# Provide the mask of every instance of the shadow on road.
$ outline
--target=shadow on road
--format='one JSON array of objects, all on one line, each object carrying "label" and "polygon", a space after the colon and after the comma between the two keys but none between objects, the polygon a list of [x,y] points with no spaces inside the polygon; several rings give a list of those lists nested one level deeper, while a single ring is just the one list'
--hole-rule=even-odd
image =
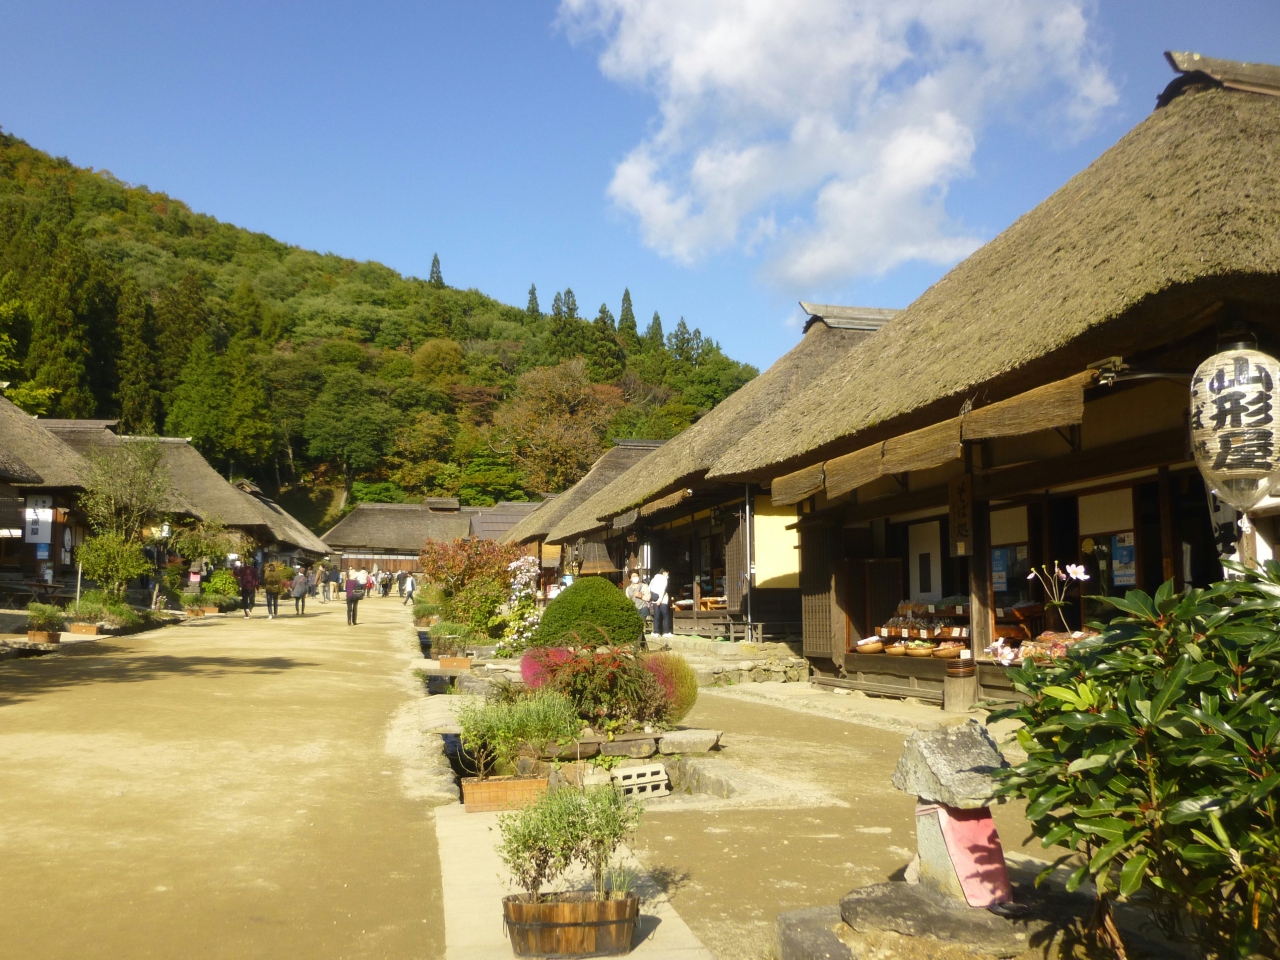
[{"label": "shadow on road", "polygon": [[273,674],[300,667],[316,666],[311,662],[276,656],[253,657],[215,656],[146,655],[133,653],[126,647],[99,642],[68,647],[65,652],[54,657],[8,661],[0,664],[0,706],[26,701],[42,694],[91,683],[135,683],[176,675],[211,677],[251,674]]}]

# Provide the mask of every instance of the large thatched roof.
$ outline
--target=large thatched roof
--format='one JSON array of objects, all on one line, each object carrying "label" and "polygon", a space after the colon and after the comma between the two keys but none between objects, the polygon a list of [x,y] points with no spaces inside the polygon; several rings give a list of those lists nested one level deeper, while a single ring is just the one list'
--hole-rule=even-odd
[{"label": "large thatched roof", "polygon": [[[682,487],[699,477],[744,434],[759,425],[805,388],[813,378],[882,335],[874,332],[894,311],[860,311],[865,315],[859,323],[846,325],[837,320],[811,320],[801,341],[779,360],[653,454],[569,512],[564,512],[552,531],[550,539],[567,539],[598,527],[600,518],[614,516]],[[818,310],[834,314],[837,308],[805,304],[805,310]]]},{"label": "large thatched roof", "polygon": [[522,543],[537,540],[546,540],[557,531],[559,523],[604,487],[638,464],[645,462],[664,447],[661,441],[621,440],[601,455],[582,479],[554,499],[547,502],[508,534],[508,541]]},{"label": "large thatched roof", "polygon": [[515,526],[541,506],[541,502],[523,502],[503,501],[491,507],[480,507],[471,515],[471,536],[501,541],[506,539]]},{"label": "large thatched roof", "polygon": [[323,556],[330,552],[328,545],[313,533],[298,520],[273,501],[259,495],[247,494],[255,501],[265,520],[265,525],[277,543],[291,545],[311,554]]},{"label": "large thatched roof", "polygon": [[333,550],[358,550],[417,553],[428,540],[449,541],[470,536],[472,512],[434,512],[424,504],[399,504],[361,503],[346,517],[323,535],[324,542]]},{"label": "large thatched roof", "polygon": [[0,397],[0,454],[13,461],[13,469],[25,468],[25,475],[36,480],[15,478],[21,488],[41,489],[82,488],[86,478],[87,464],[79,454],[41,425],[40,421],[18,408],[7,399]]},{"label": "large thatched roof", "polygon": [[255,498],[238,489],[221,476],[187,440],[178,438],[159,438],[158,442],[170,475],[174,489],[190,504],[193,515],[201,519],[217,519],[229,527],[244,528],[268,528],[267,520]]},{"label": "large thatched roof", "polygon": [[544,511],[548,510],[559,496],[558,494],[550,494],[544,499],[535,503],[532,510],[509,529],[503,539],[507,542],[514,543],[523,543],[538,539],[545,535],[546,525],[542,522]]},{"label": "large thatched roof", "polygon": [[712,478],[770,477],[957,414],[965,399],[994,400],[1080,370],[1110,354],[1150,347],[1156,329],[1167,339],[1191,330],[1199,312],[1219,298],[1280,300],[1280,97],[1225,89],[1201,73],[1079,175],[951,271],[856,352],[821,375],[784,410],[743,436],[707,473]]}]

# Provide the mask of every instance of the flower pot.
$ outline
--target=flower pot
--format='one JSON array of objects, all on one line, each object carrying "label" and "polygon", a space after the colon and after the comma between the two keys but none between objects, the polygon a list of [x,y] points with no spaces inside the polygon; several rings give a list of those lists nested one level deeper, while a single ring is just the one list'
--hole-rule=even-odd
[{"label": "flower pot", "polygon": [[190,607],[185,609],[185,613],[190,617],[201,617],[205,614],[203,608],[197,607]]},{"label": "flower pot", "polygon": [[56,631],[27,630],[28,641],[34,643],[54,644],[60,642],[60,633]]},{"label": "flower pot", "polygon": [[596,900],[589,894],[564,894],[536,903],[525,903],[521,894],[503,898],[504,925],[510,938],[514,955],[518,957],[578,957],[622,955],[630,952],[637,924],[639,897],[633,894],[618,900]]},{"label": "flower pot", "polygon": [[488,812],[521,808],[534,802],[546,792],[548,784],[547,777],[491,777],[484,779],[470,777],[462,779],[462,797],[467,813]]},{"label": "flower pot", "polygon": [[439,659],[440,669],[449,669],[470,670],[472,665],[472,658],[468,657],[463,657],[441,656]]},{"label": "flower pot", "polygon": [[99,631],[99,627],[97,623],[71,623],[69,626],[69,632],[75,635],[94,636],[98,635]]},{"label": "flower pot", "polygon": [[202,608],[204,614],[212,615],[220,613],[220,608],[216,606],[206,606]]}]

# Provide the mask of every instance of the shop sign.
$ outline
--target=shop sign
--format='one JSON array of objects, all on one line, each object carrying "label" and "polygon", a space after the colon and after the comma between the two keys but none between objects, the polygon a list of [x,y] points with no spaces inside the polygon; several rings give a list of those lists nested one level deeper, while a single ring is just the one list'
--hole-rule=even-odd
[{"label": "shop sign", "polygon": [[1133,532],[1125,532],[1111,536],[1112,576],[1112,582],[1115,587],[1127,586],[1136,587],[1137,583],[1136,556],[1135,537]]},{"label": "shop sign", "polygon": [[26,498],[24,525],[24,542],[48,545],[52,540],[53,512],[53,498],[48,495],[31,495]]},{"label": "shop sign", "polygon": [[950,503],[949,516],[949,527],[952,557],[964,557],[971,556],[973,552],[973,519],[972,476],[966,473],[952,478],[949,484]]},{"label": "shop sign", "polygon": [[1280,378],[1280,361],[1251,348],[1236,348],[1217,353],[1199,366],[1192,378],[1190,411],[1193,452],[1199,469],[1207,482],[1223,501],[1245,513],[1266,496],[1280,471],[1280,428],[1274,407],[1276,383]]},{"label": "shop sign", "polygon": [[1005,548],[996,548],[991,551],[992,555],[992,589],[994,593],[1001,593],[1008,592],[1009,550]]}]

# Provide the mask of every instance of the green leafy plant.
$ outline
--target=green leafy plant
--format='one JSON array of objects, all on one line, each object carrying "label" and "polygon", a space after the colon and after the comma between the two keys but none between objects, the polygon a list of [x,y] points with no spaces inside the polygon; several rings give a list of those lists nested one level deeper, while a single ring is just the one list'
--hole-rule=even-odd
[{"label": "green leafy plant", "polygon": [[85,575],[98,583],[109,596],[116,598],[122,596],[129,582],[135,578],[151,572],[153,567],[139,543],[129,541],[121,534],[112,530],[87,538],[76,551]]},{"label": "green leafy plant", "polygon": [[206,604],[206,598],[199,594],[184,594],[180,594],[180,602],[184,609],[189,610],[202,609]]},{"label": "green leafy plant", "polygon": [[553,691],[540,691],[521,699],[467,704],[458,713],[462,746],[474,761],[478,776],[487,777],[494,767],[510,768],[521,748],[527,745],[539,752],[549,743],[574,739],[582,726],[572,703],[565,697]]},{"label": "green leafy plant", "polygon": [[1045,846],[1060,844],[1084,857],[1067,882],[1070,890],[1091,878],[1099,890],[1096,926],[1103,941],[1119,951],[1120,937],[1110,917],[1109,898],[1148,892],[1165,933],[1194,940],[1212,957],[1280,956],[1275,916],[1280,890],[1280,565],[1270,560],[1260,572],[1232,565],[1243,578],[1176,595],[1168,582],[1152,597],[1139,591],[1104,599],[1122,612],[1097,636],[1074,645],[1064,659],[1024,666],[1009,675],[1027,702],[994,712],[990,718],[1022,721],[1017,737],[1028,759],[1002,774],[1001,794],[1026,798],[1028,819]]},{"label": "green leafy plant", "polygon": [[33,631],[56,633],[62,631],[65,627],[65,618],[63,610],[55,605],[32,602],[27,606],[27,622],[28,630]]},{"label": "green leafy plant", "polygon": [[498,818],[502,839],[497,851],[524,891],[528,902],[539,902],[542,886],[560,876],[574,862],[582,863],[592,876],[595,895],[600,899],[627,895],[635,879],[628,874],[610,868],[618,848],[638,827],[643,808],[638,801],[624,797],[614,785],[608,784],[582,789],[566,788],[549,792],[532,805]]},{"label": "green leafy plant", "polygon": [[429,633],[432,644],[432,653],[436,656],[455,656],[464,655],[469,648],[475,645],[477,639],[469,624],[441,621],[430,628]]},{"label": "green leafy plant", "polygon": [[654,675],[663,690],[668,706],[663,718],[667,723],[677,723],[685,718],[697,701],[698,693],[697,675],[685,659],[678,654],[666,650],[646,656],[643,661],[644,668]]},{"label": "green leafy plant", "polygon": [[566,646],[578,641],[612,645],[638,644],[643,636],[644,621],[632,603],[619,588],[604,578],[590,576],[580,578],[559,594],[548,604],[530,641],[531,646]]},{"label": "green leafy plant", "polygon": [[541,647],[528,651],[521,662],[522,676],[532,689],[555,689],[570,698],[581,717],[597,726],[618,729],[629,723],[664,722],[668,711],[667,697],[657,677],[647,669],[633,647],[584,647],[575,648]]},{"label": "green leafy plant", "polygon": [[208,560],[221,561],[230,552],[246,552],[250,542],[244,534],[229,530],[218,518],[211,518],[188,527],[181,527],[173,531],[169,544],[173,550],[188,561]]},{"label": "green leafy plant", "polygon": [[100,600],[90,599],[87,595],[82,597],[77,605],[67,608],[65,615],[67,621],[75,623],[96,624],[104,620],[106,613],[106,608]]}]

